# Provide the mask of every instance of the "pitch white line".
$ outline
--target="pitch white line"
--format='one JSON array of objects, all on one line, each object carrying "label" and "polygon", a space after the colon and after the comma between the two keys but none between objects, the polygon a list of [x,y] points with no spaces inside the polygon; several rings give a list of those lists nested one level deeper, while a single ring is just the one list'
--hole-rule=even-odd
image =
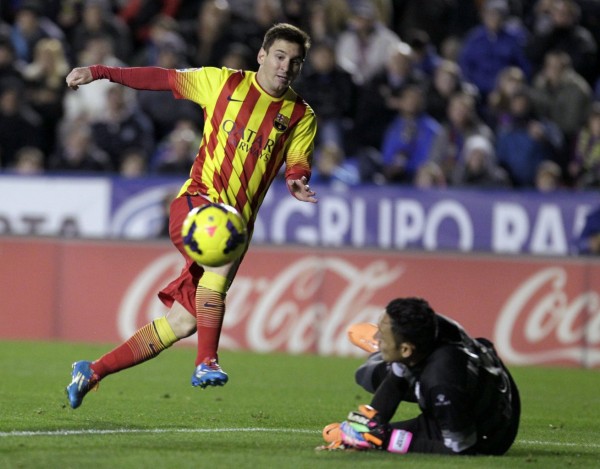
[{"label": "pitch white line", "polygon": [[295,429],[259,428],[254,428],[228,428],[206,429],[174,428],[136,429],[92,429],[70,430],[38,431],[22,431],[0,432],[0,437],[19,437],[42,436],[69,436],[92,435],[129,434],[136,434],[181,433],[220,433],[243,432],[268,432],[316,434],[321,433],[313,430]]},{"label": "pitch white line", "polygon": [[[251,427],[247,428],[218,428],[214,429],[200,428],[165,428],[143,429],[91,429],[69,430],[39,431],[22,431],[0,432],[0,437],[24,437],[47,436],[74,436],[97,435],[128,434],[150,434],[173,433],[213,433],[267,432],[308,434],[320,434],[320,431],[303,429],[287,429]],[[554,442],[535,440],[516,440],[515,445],[571,447],[594,448],[600,448],[600,444],[588,443]]]}]

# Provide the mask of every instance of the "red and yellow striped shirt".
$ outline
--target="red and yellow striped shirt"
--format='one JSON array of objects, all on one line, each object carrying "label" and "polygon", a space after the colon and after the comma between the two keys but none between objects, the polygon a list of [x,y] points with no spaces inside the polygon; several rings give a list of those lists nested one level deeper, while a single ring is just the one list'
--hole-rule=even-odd
[{"label": "red and yellow striped shirt", "polygon": [[282,98],[275,98],[264,91],[257,82],[255,72],[240,71],[224,68],[203,67],[198,69],[178,70],[169,70],[169,82],[175,98],[192,100],[203,108],[205,120],[202,142],[190,172],[190,177],[181,189],[181,193],[204,194],[216,202],[222,202],[235,207],[251,225],[268,189],[285,162],[285,179],[298,179],[302,176],[310,177],[316,127],[316,119],[313,110],[290,88]]}]

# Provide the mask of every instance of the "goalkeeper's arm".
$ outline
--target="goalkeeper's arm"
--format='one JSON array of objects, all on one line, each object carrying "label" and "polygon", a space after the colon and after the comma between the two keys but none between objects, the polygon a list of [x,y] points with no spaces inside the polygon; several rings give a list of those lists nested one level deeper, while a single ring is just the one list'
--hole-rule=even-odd
[{"label": "goalkeeper's arm", "polygon": [[371,402],[371,407],[377,410],[381,422],[387,423],[391,420],[397,409],[402,399],[408,393],[410,386],[410,378],[408,369],[405,367],[397,367],[394,362],[389,373],[376,390]]}]

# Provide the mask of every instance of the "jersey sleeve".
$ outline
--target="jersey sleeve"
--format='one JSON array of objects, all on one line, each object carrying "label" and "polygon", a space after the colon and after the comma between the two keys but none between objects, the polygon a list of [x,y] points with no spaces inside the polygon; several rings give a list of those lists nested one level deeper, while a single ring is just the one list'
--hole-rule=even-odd
[{"label": "jersey sleeve", "polygon": [[226,79],[233,72],[225,68],[205,67],[200,68],[184,69],[173,69],[169,70],[169,83],[174,96],[178,99],[188,99],[204,107],[208,105],[210,99],[214,99],[218,94]]},{"label": "jersey sleeve", "polygon": [[299,179],[303,176],[310,180],[313,154],[314,150],[314,140],[317,129],[316,117],[312,109],[307,105],[305,113],[296,126],[292,129],[286,150],[286,162],[285,180],[295,179]]}]

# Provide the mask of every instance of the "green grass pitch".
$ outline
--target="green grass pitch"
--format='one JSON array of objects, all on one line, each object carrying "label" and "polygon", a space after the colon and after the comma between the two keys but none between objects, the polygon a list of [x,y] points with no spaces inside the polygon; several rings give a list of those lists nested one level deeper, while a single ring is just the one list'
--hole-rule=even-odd
[{"label": "green grass pitch", "polygon": [[[340,420],[359,404],[369,402],[369,395],[353,383],[353,373],[361,359],[222,351],[221,362],[230,375],[230,381],[224,388],[196,389],[189,384],[194,358],[193,347],[176,346],[149,362],[106,378],[98,392],[89,393],[80,409],[72,410],[67,404],[63,389],[70,380],[70,364],[77,359],[93,359],[108,350],[108,346],[39,342],[4,341],[0,346],[0,468],[358,468],[362,467],[391,468],[600,468],[600,380],[597,370],[531,367],[512,367],[513,373],[522,393],[523,411],[519,436],[509,453],[502,457],[458,457],[419,455],[396,455],[383,452],[317,452],[314,448],[321,444],[321,429],[327,423]],[[400,406],[397,417],[412,417],[418,411],[413,403]]]}]

